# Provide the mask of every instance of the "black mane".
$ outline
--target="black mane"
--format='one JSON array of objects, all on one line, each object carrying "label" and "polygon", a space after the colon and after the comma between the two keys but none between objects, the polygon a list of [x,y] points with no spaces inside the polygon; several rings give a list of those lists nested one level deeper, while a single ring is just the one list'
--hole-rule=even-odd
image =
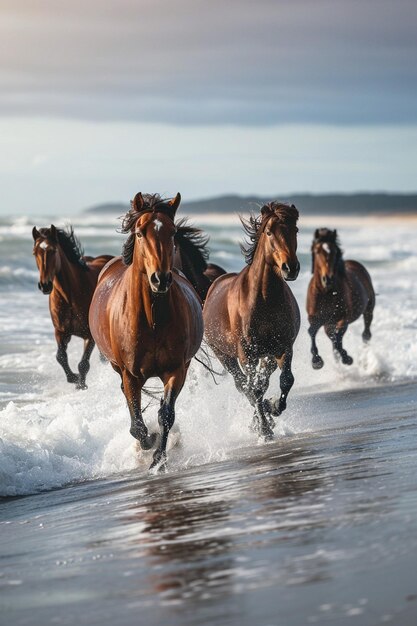
[{"label": "black mane", "polygon": [[181,254],[183,252],[197,273],[203,273],[207,268],[207,261],[209,256],[209,252],[207,248],[209,237],[206,235],[198,228],[188,225],[187,218],[181,218],[176,224],[175,244],[179,249]]},{"label": "black mane", "polygon": [[121,233],[129,235],[122,248],[122,259],[125,265],[131,265],[133,258],[133,254],[135,241],[135,237],[132,231],[139,216],[145,212],[156,212],[163,213],[171,217],[172,213],[172,207],[170,203],[171,199],[164,199],[158,194],[142,194],[141,196],[143,200],[143,207],[139,210],[136,208],[134,200],[131,201],[131,208],[122,218]]},{"label": "black mane", "polygon": [[282,223],[295,226],[299,216],[298,211],[295,206],[280,202],[270,202],[262,207],[260,215],[251,214],[247,220],[240,215],[240,219],[248,239],[245,243],[240,244],[241,251],[244,256],[245,261],[248,265],[252,264],[260,237],[269,218],[273,215]]},{"label": "black mane", "polygon": [[[79,265],[82,269],[87,270],[89,269],[84,258],[84,250],[78,238],[75,234],[72,226],[67,226],[66,229],[56,229],[58,242],[62,249],[67,259],[70,263]],[[51,238],[51,229],[47,228],[40,228],[39,233],[46,238]]]}]

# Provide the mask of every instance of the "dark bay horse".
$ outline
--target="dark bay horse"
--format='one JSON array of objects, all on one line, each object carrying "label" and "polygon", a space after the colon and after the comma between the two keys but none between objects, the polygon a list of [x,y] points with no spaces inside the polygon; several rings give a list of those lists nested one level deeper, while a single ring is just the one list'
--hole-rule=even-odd
[{"label": "dark bay horse", "polygon": [[[43,293],[49,295],[49,307],[58,348],[56,357],[58,362],[63,368],[69,383],[75,383],[78,389],[87,389],[85,379],[90,367],[89,360],[95,344],[90,332],[88,322],[88,311],[100,271],[112,257],[107,254],[94,258],[83,255],[83,250],[71,227],[66,231],[57,228],[52,224],[49,228],[33,228],[32,233],[34,241],[33,253],[40,273],[39,288]],[[84,351],[78,366],[78,374],[73,373],[68,363],[67,346],[73,335],[84,339]]]},{"label": "dark bay horse", "polygon": [[212,283],[217,277],[226,273],[223,268],[215,264],[208,262],[209,253],[207,248],[208,238],[200,229],[189,225],[186,218],[183,218],[176,223],[176,233],[174,238],[175,244],[174,266],[183,272],[195,289],[203,302]]},{"label": "dark bay horse", "polygon": [[[299,272],[299,263],[296,255],[298,210],[294,207],[277,202],[272,202],[262,207],[260,215],[242,222],[251,242],[246,248],[242,247],[248,265],[239,273],[227,274],[217,279],[209,290],[203,312],[207,342],[223,365],[233,376],[237,389],[244,393],[255,410],[253,425],[255,431],[267,439],[271,438],[273,422],[271,415],[280,415],[286,407],[286,399],[294,381],[291,366],[294,342],[300,328],[300,315],[297,303],[285,281],[295,280]],[[281,394],[279,399],[264,400],[264,395],[269,385],[269,378],[279,364],[281,371],[280,382]]]},{"label": "dark bay horse", "polygon": [[324,228],[315,231],[312,247],[312,271],[313,275],[309,284],[307,298],[307,309],[311,342],[312,364],[314,369],[320,369],[324,363],[318,352],[316,341],[316,334],[323,325],[327,335],[331,340],[335,354],[340,355],[342,362],[347,365],[351,365],[353,360],[343,347],[342,340],[349,324],[363,315],[365,326],[362,337],[365,342],[369,341],[371,337],[370,327],[373,317],[373,312],[375,304],[375,294],[369,273],[359,262],[351,260],[344,260],[338,239],[337,231]]},{"label": "dark bay horse", "polygon": [[92,334],[100,350],[109,360],[122,379],[122,389],[127,401],[131,418],[130,432],[140,443],[142,449],[150,449],[155,445],[157,437],[155,433],[149,434],[143,419],[141,407],[141,391],[146,381],[152,377],[159,377],[164,385],[164,398],[158,413],[161,437],[154,453],[151,468],[164,468],[166,461],[166,448],[168,436],[175,419],[175,402],[184,384],[190,361],[199,349],[203,335],[202,304],[192,285],[173,269],[175,225],[173,220],[180,201],[179,193],[172,201],[163,200],[159,195],[143,195],[139,192],[132,202],[130,210],[123,219],[122,232],[129,235],[123,249],[122,257],[115,258],[103,269],[91,304],[89,320]]}]

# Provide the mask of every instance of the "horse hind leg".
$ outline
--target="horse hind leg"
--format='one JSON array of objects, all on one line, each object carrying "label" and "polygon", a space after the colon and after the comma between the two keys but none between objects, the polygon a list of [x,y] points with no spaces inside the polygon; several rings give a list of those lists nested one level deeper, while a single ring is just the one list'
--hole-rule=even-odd
[{"label": "horse hind leg", "polygon": [[371,338],[371,334],[370,327],[373,319],[374,301],[371,300],[368,304],[363,316],[364,318],[364,330],[362,334],[362,338],[365,343],[369,342]]},{"label": "horse hind leg", "polygon": [[161,471],[166,471],[167,456],[166,455],[166,449],[169,433],[175,421],[175,402],[184,384],[189,363],[170,374],[165,374],[162,378],[164,385],[164,398],[158,413],[158,421],[161,431],[161,435],[158,446],[155,451],[153,456],[153,460],[150,466],[149,470],[156,472]]},{"label": "horse hind leg", "polygon": [[79,374],[79,379],[75,388],[84,390],[87,389],[86,380],[86,376],[90,368],[90,361],[91,354],[95,346],[95,341],[91,338],[84,340],[84,350],[81,361],[78,366]]},{"label": "horse hind leg", "polygon": [[67,382],[72,384],[74,383],[78,383],[80,377],[72,371],[69,365],[67,352],[67,348],[70,341],[71,337],[70,335],[66,335],[58,331],[55,331],[55,335],[57,344],[57,348],[56,359],[63,369],[66,375]]}]

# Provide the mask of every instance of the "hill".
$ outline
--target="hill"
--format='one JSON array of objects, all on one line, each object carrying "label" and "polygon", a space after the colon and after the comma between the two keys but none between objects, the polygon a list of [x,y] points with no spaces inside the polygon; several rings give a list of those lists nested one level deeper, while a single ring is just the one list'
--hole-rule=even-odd
[{"label": "hill", "polygon": [[[246,212],[273,199],[278,199],[285,202],[294,203],[303,214],[329,214],[352,215],[389,214],[398,213],[417,214],[417,194],[371,193],[356,193],[354,194],[302,194],[280,195],[266,197],[254,196],[225,195],[211,198],[189,201],[184,200],[181,205],[182,212],[193,214],[212,213],[223,213]],[[102,213],[120,215],[128,210],[128,204],[120,203],[108,203],[95,206],[86,210],[87,213]]]}]

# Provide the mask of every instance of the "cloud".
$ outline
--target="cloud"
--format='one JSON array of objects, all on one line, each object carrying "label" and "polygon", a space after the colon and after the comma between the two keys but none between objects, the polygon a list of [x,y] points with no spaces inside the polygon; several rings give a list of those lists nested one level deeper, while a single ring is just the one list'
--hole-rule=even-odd
[{"label": "cloud", "polygon": [[2,53],[0,61],[1,115],[35,115],[97,120],[205,124],[266,125],[292,123],[369,124],[417,122],[417,40],[415,36],[417,5],[414,1],[370,0],[274,0],[237,0],[208,2],[201,0],[121,0],[58,3],[54,0],[11,2],[3,3],[0,31]]}]

